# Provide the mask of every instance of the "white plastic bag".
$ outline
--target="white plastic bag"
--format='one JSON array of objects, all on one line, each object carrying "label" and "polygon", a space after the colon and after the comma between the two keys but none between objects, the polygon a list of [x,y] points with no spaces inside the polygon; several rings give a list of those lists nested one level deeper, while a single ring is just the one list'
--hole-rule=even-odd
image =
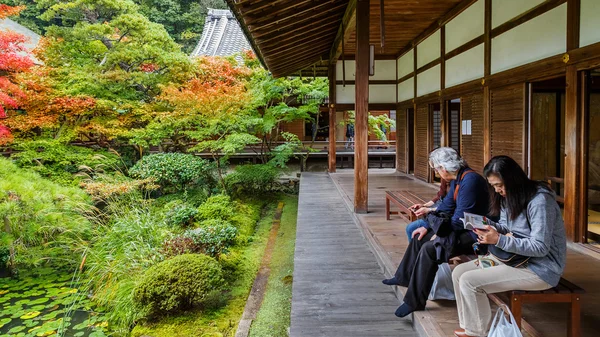
[{"label": "white plastic bag", "polygon": [[452,276],[452,272],[448,263],[444,263],[439,266],[428,300],[438,300],[442,299],[447,300],[455,300],[454,290],[453,285]]},{"label": "white plastic bag", "polygon": [[[523,337],[521,332],[510,310],[504,305],[499,307],[491,325],[488,337]],[[509,320],[506,319],[505,313],[509,314]]]}]

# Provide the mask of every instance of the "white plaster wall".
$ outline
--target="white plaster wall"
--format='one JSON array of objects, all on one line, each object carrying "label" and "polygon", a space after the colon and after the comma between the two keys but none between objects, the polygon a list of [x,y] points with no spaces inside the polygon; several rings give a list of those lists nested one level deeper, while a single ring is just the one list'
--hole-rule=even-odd
[{"label": "white plaster wall", "polygon": [[441,34],[439,28],[437,31],[422,42],[417,45],[417,68],[421,67],[434,60],[440,57],[441,38]]},{"label": "white plaster wall", "polygon": [[[347,60],[345,61],[345,65],[346,75],[345,80],[352,81],[356,80],[355,79],[355,61],[353,60]],[[336,80],[342,80],[342,68],[343,70],[342,61],[338,60],[336,64]]]},{"label": "white plaster wall", "polygon": [[492,0],[492,29],[502,24],[536,6],[545,1],[543,0]]},{"label": "white plaster wall", "polygon": [[414,69],[414,50],[412,49],[404,55],[398,59],[398,79],[411,73]]},{"label": "white plaster wall", "polygon": [[411,78],[406,80],[398,84],[398,102],[401,102],[409,99],[413,99],[414,97],[414,77]]},{"label": "white plaster wall", "polygon": [[558,7],[525,23],[518,26],[509,31],[502,34],[492,40],[491,72],[495,73],[522,65],[555,55],[566,52],[566,27],[567,5],[566,3]]},{"label": "white plaster wall", "polygon": [[481,44],[464,52],[446,61],[446,65],[445,86],[446,88],[472,80],[484,77],[484,45]]},{"label": "white plaster wall", "polygon": [[345,139],[345,133],[346,127],[344,123],[344,111],[337,111],[336,109],[336,137],[335,137],[337,141],[344,141]]},{"label": "white plaster wall", "polygon": [[355,102],[355,85],[346,85],[345,87],[342,85],[336,85],[336,98],[337,104],[354,104]]},{"label": "white plaster wall", "polygon": [[445,45],[446,53],[480,36],[484,33],[484,0],[479,0],[445,25]]},{"label": "white plaster wall", "polygon": [[379,84],[377,85],[369,85],[369,103],[396,103],[396,85],[392,84],[388,85],[388,84],[383,85]]},{"label": "white plaster wall", "polygon": [[369,77],[370,80],[397,80],[396,75],[396,60],[375,60],[375,72],[374,76]]},{"label": "white plaster wall", "polygon": [[581,47],[589,45],[600,41],[600,0],[581,0],[581,4],[580,29],[580,45]]},{"label": "white plaster wall", "polygon": [[440,90],[441,72],[441,65],[437,65],[422,73],[417,76],[417,96],[421,96],[432,92]]}]

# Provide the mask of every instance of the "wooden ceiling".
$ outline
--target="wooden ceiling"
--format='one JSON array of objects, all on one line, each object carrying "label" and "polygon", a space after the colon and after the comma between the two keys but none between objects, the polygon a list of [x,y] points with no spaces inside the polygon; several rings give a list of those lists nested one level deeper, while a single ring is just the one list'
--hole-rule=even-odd
[{"label": "wooden ceiling", "polygon": [[[356,0],[227,0],[228,4],[240,22],[242,27],[262,62],[276,77],[290,75],[302,70],[304,74],[323,76],[329,60],[334,60],[342,53],[342,22],[345,17],[346,25],[343,35],[345,55],[353,56],[356,49],[354,11]],[[384,0],[385,46],[381,48],[380,17],[382,0],[370,0],[370,43],[375,44],[376,57],[394,59],[420,35],[454,9],[454,12],[474,1],[464,0]]]}]

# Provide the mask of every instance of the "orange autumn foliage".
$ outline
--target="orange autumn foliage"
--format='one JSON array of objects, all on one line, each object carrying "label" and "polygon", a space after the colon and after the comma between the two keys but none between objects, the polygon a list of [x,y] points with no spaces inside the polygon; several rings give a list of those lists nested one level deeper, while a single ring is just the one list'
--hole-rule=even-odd
[{"label": "orange autumn foliage", "polygon": [[[16,83],[14,78],[17,74],[28,71],[34,64],[32,60],[27,53],[24,44],[27,40],[26,36],[10,31],[0,31],[0,119],[7,119],[6,109],[15,109],[19,108],[19,101],[25,98],[25,94]],[[25,8],[24,6],[12,7],[4,4],[0,4],[0,19],[4,19],[10,16],[16,15]],[[12,141],[13,137],[10,129],[4,122],[0,122],[0,145],[6,144]]]}]

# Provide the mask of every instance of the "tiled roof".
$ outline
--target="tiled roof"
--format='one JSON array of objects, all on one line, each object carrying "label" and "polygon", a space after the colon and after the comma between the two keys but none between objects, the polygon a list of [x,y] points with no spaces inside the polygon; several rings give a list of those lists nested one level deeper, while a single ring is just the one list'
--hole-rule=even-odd
[{"label": "tiled roof", "polygon": [[[0,31],[12,31],[18,33],[27,37],[27,41],[23,44],[27,51],[30,52],[38,46],[41,36],[24,26],[12,20],[7,18],[8,19],[0,19]],[[30,53],[20,52],[20,54],[27,54],[35,63],[40,64],[43,63],[34,57]]]},{"label": "tiled roof", "polygon": [[31,51],[38,45],[40,39],[40,35],[36,33],[14,21],[10,19],[2,19],[0,22],[0,30],[7,30],[16,32],[25,36],[28,38],[28,41],[24,44],[27,49]]},{"label": "tiled roof", "polygon": [[[247,50],[251,49],[250,45],[245,36],[236,19],[229,10],[209,9],[203,31],[199,42],[191,55],[193,57],[204,55],[213,56],[229,56]],[[241,57],[237,56],[238,61],[241,61]]]}]

